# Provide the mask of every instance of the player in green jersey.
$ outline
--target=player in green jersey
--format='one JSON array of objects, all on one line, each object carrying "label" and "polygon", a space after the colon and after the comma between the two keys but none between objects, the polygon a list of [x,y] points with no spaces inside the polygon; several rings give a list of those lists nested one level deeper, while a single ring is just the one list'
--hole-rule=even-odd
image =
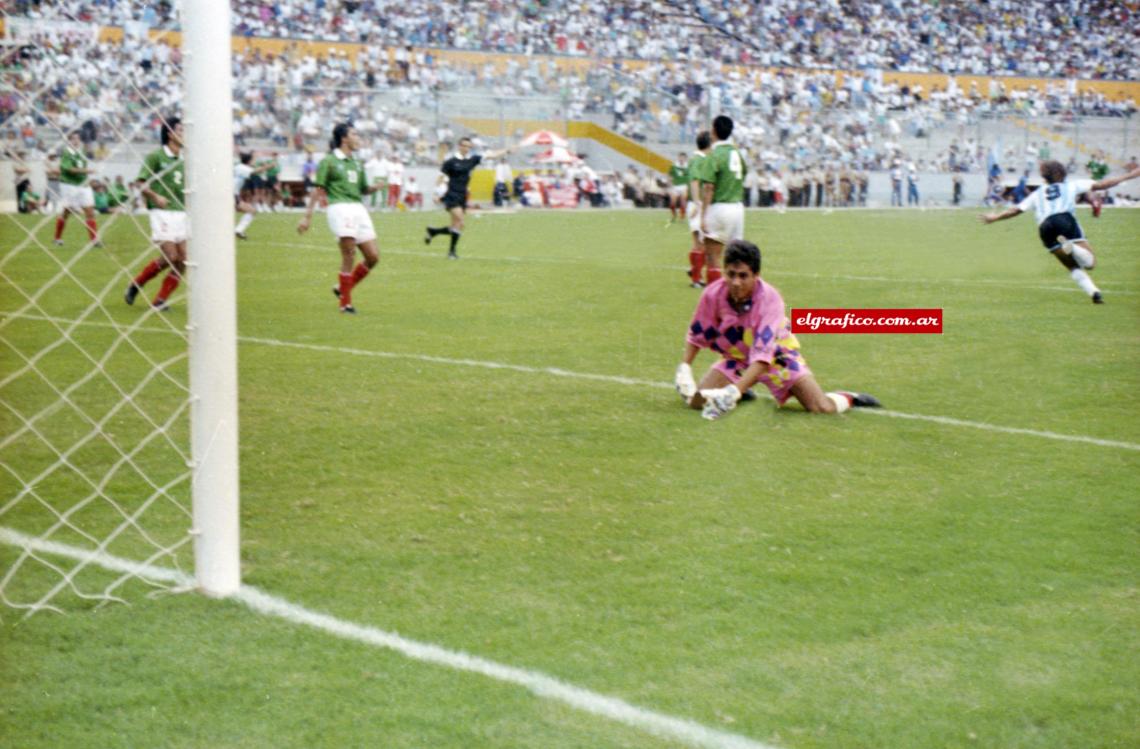
[{"label": "player in green jersey", "polygon": [[743,182],[747,167],[738,149],[730,140],[734,126],[733,119],[721,114],[713,120],[713,134],[715,138],[711,151],[701,166],[700,178],[702,185],[701,226],[706,254],[706,281],[709,285],[721,277],[722,258],[725,244],[734,239],[743,239],[744,231]]},{"label": "player in green jersey", "polygon": [[74,212],[78,217],[82,212],[90,240],[95,243],[97,236],[94,194],[88,182],[89,175],[94,171],[89,167],[87,156],[83,149],[78,131],[73,131],[68,136],[68,145],[63,148],[60,154],[59,176],[62,211],[56,222],[54,244],[63,245],[62,234],[69,215]]},{"label": "player in green jersey", "polygon": [[689,172],[686,153],[681,152],[678,157],[678,161],[670,166],[668,174],[670,178],[671,184],[669,192],[670,224],[674,223],[679,216],[685,216],[685,206],[689,180]]},{"label": "player in green jersey", "polygon": [[[371,218],[361,201],[363,195],[369,194],[377,188],[368,184],[362,164],[353,157],[360,146],[359,136],[351,123],[340,123],[333,128],[330,150],[318,166],[305,215],[297,226],[298,233],[302,234],[309,230],[313,211],[322,197],[328,196],[327,220],[330,230],[338,238],[341,260],[338,285],[333,288],[333,294],[338,298],[341,312],[356,314],[351,295],[354,288],[379,261],[375,232]],[[364,259],[354,267],[355,255],[358,248]]]},{"label": "player in green jersey", "polygon": [[163,311],[169,309],[168,300],[179,284],[185,269],[187,241],[189,231],[184,192],[183,130],[180,118],[172,117],[163,121],[160,130],[161,148],[147,155],[136,181],[148,209],[151,228],[151,238],[161,251],[160,257],[149,264],[133,279],[125,294],[125,302],[132,305],[144,285],[165,269],[169,268],[158,293],[151,302],[153,308]]},{"label": "player in green jersey", "polygon": [[711,136],[708,131],[700,131],[696,138],[696,150],[688,164],[688,191],[687,212],[692,242],[689,253],[690,268],[688,272],[692,288],[702,288],[706,285],[702,280],[702,274],[706,261],[706,255],[701,227],[701,185],[699,175],[702,169],[701,165],[708,154],[711,144]]}]

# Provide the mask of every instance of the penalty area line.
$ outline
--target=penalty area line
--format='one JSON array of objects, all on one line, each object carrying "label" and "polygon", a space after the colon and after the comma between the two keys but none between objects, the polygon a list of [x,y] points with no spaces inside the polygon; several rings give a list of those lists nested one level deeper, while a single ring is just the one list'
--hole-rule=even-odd
[{"label": "penalty area line", "polygon": [[[508,371],[660,389],[674,389],[670,383],[619,376],[580,372],[552,367],[537,367],[471,359],[458,359],[419,354],[390,352],[244,336],[238,336],[240,343],[398,360],[413,361]],[[906,413],[889,409],[859,409],[858,413],[1008,434],[1034,437],[1056,441],[1087,444],[1102,447],[1140,451],[1140,443],[1008,426],[935,415]],[[5,313],[0,312],[0,318],[6,317],[61,322],[75,322],[63,319],[37,315]],[[118,328],[117,324],[84,321],[84,325]],[[168,328],[156,329],[140,328],[136,332],[172,333]]]},{"label": "penalty area line", "polygon": [[[464,652],[410,639],[396,633],[344,620],[300,606],[251,586],[244,585],[231,598],[257,613],[315,629],[342,639],[392,651],[414,660],[479,675],[524,688],[539,697],[560,702],[572,708],[643,731],[655,736],[701,749],[777,749],[741,735],[721,731],[690,720],[657,712],[565,682],[541,672],[506,665]],[[188,575],[175,570],[147,565],[107,554],[29,536],[9,528],[0,527],[0,542],[23,549],[91,563],[116,572],[128,572],[142,577],[189,586],[194,582]]]}]

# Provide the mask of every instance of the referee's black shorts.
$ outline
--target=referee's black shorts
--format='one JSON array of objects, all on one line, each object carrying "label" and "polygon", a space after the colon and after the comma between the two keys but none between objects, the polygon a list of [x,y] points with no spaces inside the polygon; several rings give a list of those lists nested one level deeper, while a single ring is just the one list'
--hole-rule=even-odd
[{"label": "referee's black shorts", "polygon": [[457,207],[467,210],[467,202],[466,195],[459,195],[448,192],[443,197],[442,202],[445,209],[449,211]]},{"label": "referee's black shorts", "polygon": [[1052,252],[1062,246],[1061,237],[1068,241],[1085,239],[1083,232],[1078,222],[1073,214],[1067,212],[1050,215],[1039,227],[1039,235],[1045,247]]}]

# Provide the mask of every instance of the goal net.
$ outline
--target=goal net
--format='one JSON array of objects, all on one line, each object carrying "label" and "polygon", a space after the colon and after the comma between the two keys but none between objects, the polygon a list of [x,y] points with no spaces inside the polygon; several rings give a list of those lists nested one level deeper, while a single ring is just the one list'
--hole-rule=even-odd
[{"label": "goal net", "polygon": [[[0,601],[29,613],[87,607],[185,585],[219,596],[238,588],[237,540],[236,381],[231,107],[229,54],[229,6],[217,0],[186,0],[181,34],[150,30],[137,20],[115,29],[66,14],[67,3],[37,5],[39,17],[4,15],[0,177],[0,441]],[[146,183],[135,184],[145,163],[151,166]],[[176,222],[156,231],[158,217]]]}]

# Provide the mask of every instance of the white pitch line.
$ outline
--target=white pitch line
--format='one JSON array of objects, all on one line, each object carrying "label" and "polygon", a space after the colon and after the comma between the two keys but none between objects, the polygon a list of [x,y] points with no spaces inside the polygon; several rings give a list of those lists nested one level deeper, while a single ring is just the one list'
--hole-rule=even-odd
[{"label": "white pitch line", "polygon": [[[897,284],[978,286],[985,288],[1005,288],[1029,291],[1058,291],[1068,293],[1085,293],[1075,286],[1063,286],[1047,285],[1034,282],[1018,282],[1006,280],[947,278],[917,278],[813,273],[777,270],[771,271],[771,276],[777,279],[782,276],[799,277],[820,280],[831,280]],[[464,261],[487,262],[580,265],[600,265],[611,267],[649,269],[664,271],[688,271],[688,266],[658,264],[648,265],[625,262],[614,262],[579,256],[554,257],[533,255],[523,256],[494,256],[464,255]],[[445,260],[447,255],[442,252],[430,252],[419,250],[381,248],[381,257],[385,254]],[[278,243],[274,246],[312,250],[331,253],[336,251],[334,245],[318,245],[303,243]],[[1102,290],[1109,296],[1133,296],[1140,292],[1105,286]]]},{"label": "white pitch line", "polygon": [[[580,372],[552,367],[538,367],[472,359],[459,359],[419,354],[393,352],[286,341],[275,339],[245,336],[238,336],[239,342],[250,344],[370,357],[510,371],[633,386],[672,389],[671,383],[619,376]],[[1052,440],[1136,451],[1140,451],[1140,443],[1106,439],[1024,428],[1012,427],[935,415],[915,414],[885,409],[861,409],[856,412],[1006,434],[1029,436]],[[35,315],[19,315],[23,318],[68,323],[73,321]],[[126,326],[110,323],[84,322],[88,325],[121,329]],[[136,332],[173,333],[169,328],[155,329],[136,328]],[[0,312],[0,317],[12,314]]]},{"label": "white pitch line", "polygon": [[[578,710],[641,730],[658,737],[703,749],[777,749],[747,737],[710,728],[697,722],[660,713],[570,684],[540,672],[510,666],[470,654],[415,640],[370,626],[358,624],[308,609],[244,584],[232,598],[258,613],[319,630],[339,638],[393,651],[414,660],[472,673],[524,688],[539,697],[560,702]],[[187,587],[195,585],[191,577],[175,570],[147,565],[106,554],[29,536],[9,528],[0,527],[0,542],[21,548],[87,562],[117,572],[126,573]]]}]

